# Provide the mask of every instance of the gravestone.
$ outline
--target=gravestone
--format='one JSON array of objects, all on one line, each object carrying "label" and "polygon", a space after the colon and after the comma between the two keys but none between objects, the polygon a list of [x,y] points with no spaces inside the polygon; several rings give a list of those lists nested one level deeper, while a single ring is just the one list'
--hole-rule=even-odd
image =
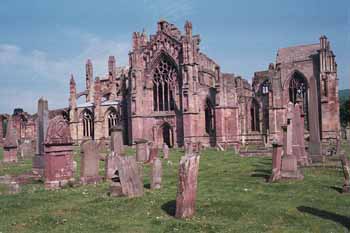
[{"label": "gravestone", "polygon": [[309,149],[309,156],[313,163],[316,162],[320,162],[324,161],[324,156],[323,158],[322,151],[320,133],[319,109],[318,90],[316,80],[315,78],[311,78],[310,81],[310,99],[308,107],[309,107],[309,130],[310,134]]},{"label": "gravestone", "polygon": [[346,156],[344,151],[342,151],[341,154],[341,160],[342,166],[344,177],[344,183],[342,191],[344,193],[350,193],[350,167],[348,159]]},{"label": "gravestone", "polygon": [[150,185],[151,189],[159,189],[161,188],[162,178],[162,163],[160,159],[158,158],[156,158],[153,163],[152,167],[151,176],[151,183]]},{"label": "gravestone", "polygon": [[284,140],[283,138],[284,146],[284,153],[282,157],[281,172],[281,178],[284,179],[297,179],[299,180],[304,178],[304,177],[299,169],[298,165],[297,158],[293,153],[293,147],[292,149],[293,141],[293,123],[294,107],[292,103],[288,103],[287,116],[287,123],[286,127],[283,127],[283,134]]},{"label": "gravestone", "polygon": [[34,174],[38,175],[43,176],[44,170],[44,141],[46,137],[48,124],[49,120],[48,101],[42,98],[41,97],[38,101],[38,107],[36,125],[36,152],[34,157],[33,158],[32,169]]},{"label": "gravestone", "polygon": [[144,162],[147,161],[147,145],[148,141],[144,139],[137,139],[135,140],[136,146],[136,161],[140,162]]},{"label": "gravestone", "polygon": [[26,139],[19,145],[19,149],[21,157],[22,158],[24,158],[33,156],[34,153],[33,148],[33,141]]},{"label": "gravestone", "polygon": [[117,169],[117,154],[115,152],[111,152],[106,156],[105,163],[105,179],[108,181],[112,180],[116,175]]},{"label": "gravestone", "polygon": [[101,181],[101,177],[99,175],[99,159],[100,161],[99,149],[98,145],[94,140],[89,140],[82,143],[81,148],[81,159],[80,176],[80,180],[82,184],[96,184]]},{"label": "gravestone", "polygon": [[7,126],[6,136],[4,142],[3,162],[7,163],[10,162],[16,162],[18,161],[17,156],[18,147],[17,144],[17,140],[16,131],[14,127],[13,126],[12,117],[10,117],[8,121]]},{"label": "gravestone", "polygon": [[146,146],[146,161],[148,161],[150,156],[150,151],[153,146],[153,142],[151,141],[149,141]]},{"label": "gravestone", "polygon": [[196,198],[197,186],[197,182],[200,156],[197,154],[191,153],[193,154],[186,154],[181,158],[179,166],[178,185],[177,195],[176,200],[176,208],[175,217],[183,219],[186,218],[191,218],[195,213]]},{"label": "gravestone", "polygon": [[126,196],[130,198],[134,197],[138,197],[143,195],[143,184],[141,181],[138,170],[138,166],[136,162],[136,158],[133,156],[120,156],[116,155],[117,164],[118,170],[117,174],[118,176],[118,180],[112,183],[110,188],[112,196]]},{"label": "gravestone", "polygon": [[61,187],[65,185],[69,182],[74,181],[73,174],[73,140],[72,140],[68,123],[61,115],[59,115],[49,121],[44,147],[45,155],[44,154],[45,162],[44,176],[45,180],[45,189],[56,189]]},{"label": "gravestone", "polygon": [[270,177],[269,182],[273,182],[278,181],[281,177],[281,173],[282,155],[282,150],[283,152],[282,144],[278,142],[278,139],[275,139],[272,143],[273,148],[272,153],[272,174]]},{"label": "gravestone", "polygon": [[185,154],[191,154],[193,151],[193,143],[190,141],[189,141],[185,143]]},{"label": "gravestone", "polygon": [[165,142],[163,145],[163,149],[162,147],[163,151],[163,155],[164,157],[163,158],[167,160],[168,158],[169,160],[169,148],[167,144]]},{"label": "gravestone", "polygon": [[125,154],[124,148],[123,135],[122,131],[122,127],[118,125],[119,126],[113,126],[111,129],[111,151],[115,152],[117,155],[121,155],[120,156]]}]

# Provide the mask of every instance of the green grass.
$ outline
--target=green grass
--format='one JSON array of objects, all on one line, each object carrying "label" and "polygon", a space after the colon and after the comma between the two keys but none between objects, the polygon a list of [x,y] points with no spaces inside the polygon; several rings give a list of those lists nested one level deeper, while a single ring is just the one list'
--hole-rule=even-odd
[{"label": "green grass", "polygon": [[[346,221],[350,222],[350,195],[342,195],[336,190],[342,186],[343,178],[341,169],[329,168],[310,168],[304,169],[305,181],[291,181],[271,184],[265,183],[265,178],[270,174],[271,166],[271,158],[241,158],[231,152],[218,152],[214,150],[206,150],[201,154],[196,216],[190,220],[178,220],[173,217],[177,185],[177,176],[178,162],[182,154],[181,150],[172,150],[170,155],[172,166],[163,161],[163,186],[161,190],[153,191],[146,188],[144,197],[134,199],[120,198],[112,198],[107,195],[108,186],[105,182],[96,186],[91,185],[64,189],[56,191],[45,191],[42,184],[33,184],[24,186],[21,193],[14,195],[0,195],[0,232],[130,232],[134,233],[139,232],[235,232],[294,232],[298,233],[311,232],[347,232]],[[18,173],[18,169],[12,166],[3,165],[0,169],[0,173],[9,172]],[[148,188],[150,168],[146,166],[144,174],[144,184]],[[20,163],[21,170],[30,169],[30,161],[25,160]],[[129,149],[127,153],[132,155],[133,151]],[[76,151],[76,160],[80,152]],[[101,171],[104,166],[101,162]]]}]

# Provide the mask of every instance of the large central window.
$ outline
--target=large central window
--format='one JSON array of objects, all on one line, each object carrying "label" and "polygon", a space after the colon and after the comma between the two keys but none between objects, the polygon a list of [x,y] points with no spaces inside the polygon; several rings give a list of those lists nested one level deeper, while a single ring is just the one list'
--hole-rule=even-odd
[{"label": "large central window", "polygon": [[167,57],[162,56],[158,64],[154,69],[153,78],[153,95],[154,111],[173,111],[175,107],[174,94],[176,85],[177,76],[177,72],[176,68],[170,61],[165,58]]}]

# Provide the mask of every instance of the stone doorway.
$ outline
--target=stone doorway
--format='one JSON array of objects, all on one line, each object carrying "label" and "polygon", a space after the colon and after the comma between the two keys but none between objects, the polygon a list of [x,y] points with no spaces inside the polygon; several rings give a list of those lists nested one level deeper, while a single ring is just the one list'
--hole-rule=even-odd
[{"label": "stone doorway", "polygon": [[167,123],[164,123],[162,127],[161,126],[162,133],[163,143],[166,143],[170,149],[171,148],[174,146],[174,141],[173,130],[171,126]]}]

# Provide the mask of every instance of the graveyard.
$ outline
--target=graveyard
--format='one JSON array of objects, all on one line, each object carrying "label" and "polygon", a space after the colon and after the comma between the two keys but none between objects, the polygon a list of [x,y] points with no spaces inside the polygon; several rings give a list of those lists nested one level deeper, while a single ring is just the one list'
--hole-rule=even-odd
[{"label": "graveyard", "polygon": [[[196,214],[191,220],[181,220],[174,218],[177,183],[178,163],[183,153],[183,149],[171,149],[168,161],[162,159],[163,167],[162,188],[158,190],[150,190],[150,166],[145,166],[144,175],[144,193],[142,197],[130,199],[125,197],[113,198],[107,195],[108,189],[108,184],[104,182],[97,185],[88,185],[73,187],[68,186],[56,191],[46,191],[42,182],[35,182],[23,186],[20,193],[12,195],[3,195],[6,191],[2,188],[0,202],[0,232],[7,232],[190,232],[345,232],[349,227],[349,208],[350,202],[349,195],[341,194],[343,179],[340,163],[333,163],[317,168],[310,167],[303,169],[304,175],[304,181],[287,181],[270,184],[265,181],[271,174],[271,157],[247,158],[240,157],[232,151],[223,152],[212,149],[205,150],[201,154],[198,182]],[[16,175],[32,171],[31,159],[25,159],[15,164],[0,164],[0,175]],[[74,158],[78,165],[76,176],[78,180],[80,166],[79,147],[74,149]],[[125,153],[129,156],[135,156],[135,149],[127,148]],[[100,175],[104,170],[103,163],[100,161]],[[348,143],[341,146],[349,153]]]}]

